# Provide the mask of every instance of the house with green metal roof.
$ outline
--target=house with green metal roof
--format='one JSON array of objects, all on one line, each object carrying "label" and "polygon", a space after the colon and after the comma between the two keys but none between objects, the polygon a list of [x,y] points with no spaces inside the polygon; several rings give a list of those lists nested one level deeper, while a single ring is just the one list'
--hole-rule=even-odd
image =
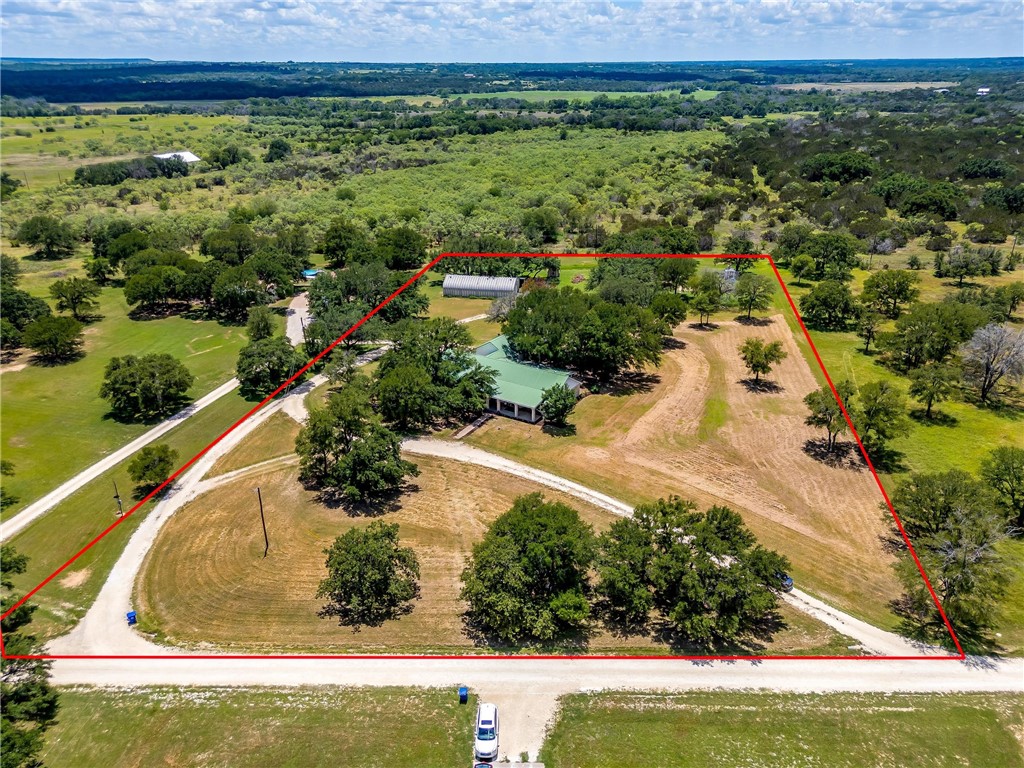
[{"label": "house with green metal roof", "polygon": [[475,354],[480,365],[494,371],[496,375],[496,391],[489,400],[488,411],[532,423],[538,422],[542,418],[539,409],[543,391],[555,385],[564,385],[578,395],[582,384],[567,371],[517,360],[505,336],[501,335],[477,348]]}]

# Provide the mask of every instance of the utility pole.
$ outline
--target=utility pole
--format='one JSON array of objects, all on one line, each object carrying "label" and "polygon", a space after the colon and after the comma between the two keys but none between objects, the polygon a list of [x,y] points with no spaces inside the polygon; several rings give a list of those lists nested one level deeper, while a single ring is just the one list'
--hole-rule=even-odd
[{"label": "utility pole", "polygon": [[123,514],[123,510],[122,501],[115,481],[113,481],[114,488],[115,492],[114,499],[116,500],[118,508],[117,516],[122,518]]},{"label": "utility pole", "polygon": [[269,548],[269,542],[265,520],[264,511],[262,500],[261,492],[259,487],[257,486],[256,491],[259,501],[259,506],[262,526],[265,543],[265,547],[264,558],[266,558]]}]

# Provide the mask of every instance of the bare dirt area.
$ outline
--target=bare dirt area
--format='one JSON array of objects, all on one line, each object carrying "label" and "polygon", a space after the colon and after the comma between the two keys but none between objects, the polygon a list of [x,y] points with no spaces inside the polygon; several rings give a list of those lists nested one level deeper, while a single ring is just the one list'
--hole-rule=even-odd
[{"label": "bare dirt area", "polygon": [[892,92],[917,88],[927,89],[951,88],[959,85],[959,82],[943,81],[901,81],[897,82],[821,82],[777,84],[773,87],[786,90],[808,91],[813,89],[822,90],[831,90],[852,93],[871,92]]},{"label": "bare dirt area", "polygon": [[[675,493],[704,505],[724,504],[740,511],[763,543],[790,557],[798,585],[850,612],[886,627],[894,622],[886,604],[900,591],[879,538],[886,531],[880,508],[882,497],[870,472],[853,459],[838,467],[824,463],[807,451],[822,435],[804,424],[804,396],[819,386],[783,317],[777,315],[759,326],[728,320],[710,329],[691,324],[680,326],[659,370],[632,394],[600,394],[584,398],[573,418],[577,434],[570,436],[547,434],[541,428],[496,418],[467,439],[470,443],[567,477],[633,503]],[[788,355],[761,386],[753,386],[736,350],[750,336],[781,342]]]},{"label": "bare dirt area", "polygon": [[[212,648],[254,652],[315,651],[345,653],[466,653],[489,652],[466,634],[462,617],[465,606],[458,598],[465,559],[495,517],[509,508],[517,495],[541,490],[547,498],[571,504],[597,531],[609,526],[615,515],[580,500],[494,470],[415,455],[421,474],[383,519],[401,524],[401,542],[416,549],[421,568],[421,596],[410,613],[379,627],[348,628],[317,616],[323,602],[313,598],[319,581],[325,576],[323,550],[344,530],[367,525],[374,518],[350,516],[344,509],[326,507],[297,482],[297,467],[278,464],[246,471],[180,509],[162,530],[141,571],[134,602],[145,630],[153,631],[160,640],[193,649]],[[773,653],[845,652],[846,640],[834,631],[783,603],[779,609],[785,626],[767,647]],[[648,636],[617,637],[599,631],[582,650],[600,653],[668,654],[674,650]],[[262,488],[270,545],[269,555],[263,559],[263,541],[253,488]]]}]

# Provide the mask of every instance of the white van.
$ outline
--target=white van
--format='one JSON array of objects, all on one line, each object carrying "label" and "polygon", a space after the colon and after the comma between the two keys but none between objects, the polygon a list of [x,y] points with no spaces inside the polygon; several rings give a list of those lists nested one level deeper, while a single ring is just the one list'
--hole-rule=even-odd
[{"label": "white van", "polygon": [[475,758],[479,760],[498,760],[498,715],[496,705],[488,703],[480,703],[477,710],[474,750]]}]

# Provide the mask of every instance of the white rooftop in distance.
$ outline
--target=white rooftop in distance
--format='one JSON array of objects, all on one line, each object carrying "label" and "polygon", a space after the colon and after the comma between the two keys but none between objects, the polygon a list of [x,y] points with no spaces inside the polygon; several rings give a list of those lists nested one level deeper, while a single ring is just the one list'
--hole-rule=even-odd
[{"label": "white rooftop in distance", "polygon": [[178,151],[174,152],[153,155],[155,158],[162,159],[178,158],[187,163],[201,162],[201,158],[189,151]]}]

